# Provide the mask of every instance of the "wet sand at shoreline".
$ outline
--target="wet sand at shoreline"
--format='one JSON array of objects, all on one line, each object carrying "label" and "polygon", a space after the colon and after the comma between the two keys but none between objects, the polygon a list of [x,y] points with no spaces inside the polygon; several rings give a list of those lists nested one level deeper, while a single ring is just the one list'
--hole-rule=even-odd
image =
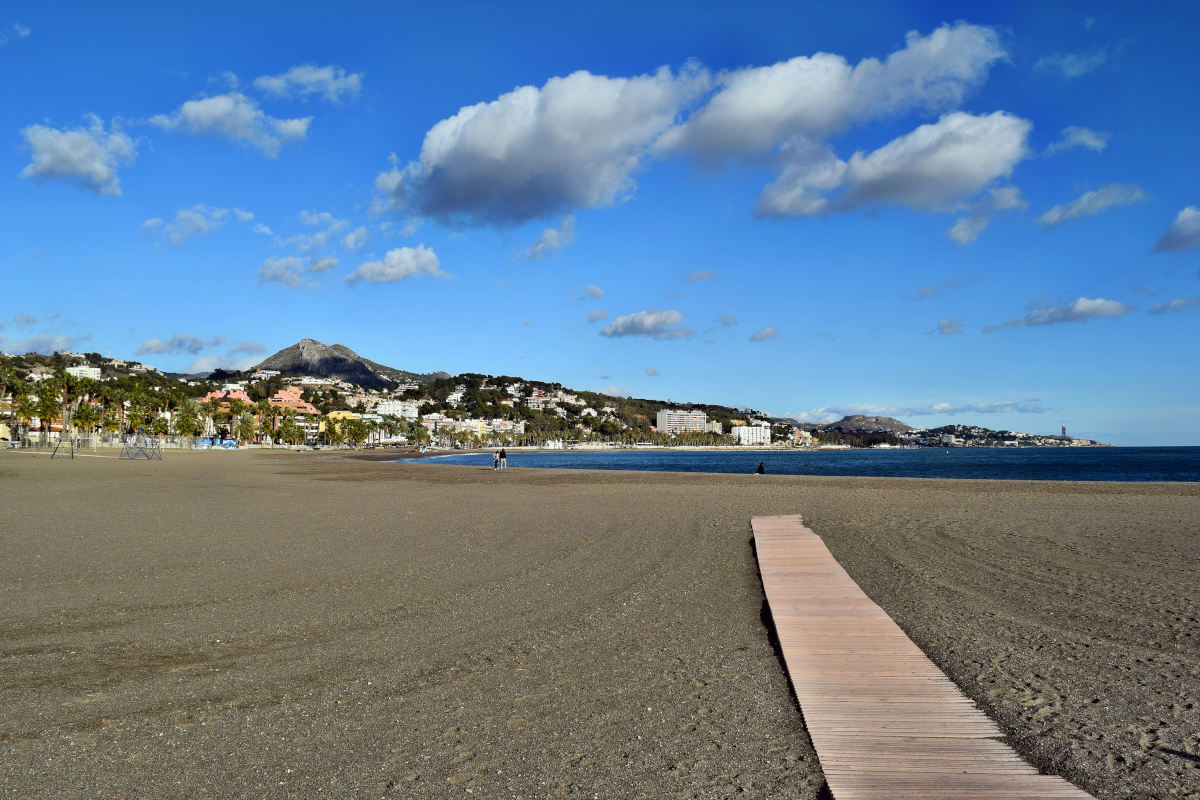
[{"label": "wet sand at shoreline", "polygon": [[0,453],[0,610],[0,797],[262,797],[817,797],[824,781],[763,620],[763,598],[750,540],[751,515],[801,513],[859,584],[1000,726],[1015,747],[1041,769],[1063,775],[1099,798],[1200,798],[1200,484],[1055,483],[531,470],[379,463],[329,453],[167,453],[162,463],[86,458],[64,463],[22,453]]}]

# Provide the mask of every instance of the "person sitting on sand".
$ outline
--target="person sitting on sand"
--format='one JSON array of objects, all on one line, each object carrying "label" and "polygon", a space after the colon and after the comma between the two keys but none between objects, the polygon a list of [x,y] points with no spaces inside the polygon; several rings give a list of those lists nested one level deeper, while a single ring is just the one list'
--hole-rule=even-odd
[{"label": "person sitting on sand", "polygon": [[765,474],[765,462],[760,462],[756,470],[756,474],[760,475]]}]

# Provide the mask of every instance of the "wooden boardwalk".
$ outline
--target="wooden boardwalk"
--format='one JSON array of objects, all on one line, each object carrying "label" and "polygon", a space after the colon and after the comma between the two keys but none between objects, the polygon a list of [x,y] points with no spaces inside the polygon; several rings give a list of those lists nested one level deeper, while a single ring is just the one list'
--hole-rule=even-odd
[{"label": "wooden boardwalk", "polygon": [[833,557],[822,541],[796,516],[753,517],[752,524],[761,575],[788,672],[831,791],[836,800],[965,800],[972,798],[995,800],[1090,799],[1089,795],[1059,777],[1041,775],[1000,740],[1002,733],[924,654],[880,607],[870,600]]}]

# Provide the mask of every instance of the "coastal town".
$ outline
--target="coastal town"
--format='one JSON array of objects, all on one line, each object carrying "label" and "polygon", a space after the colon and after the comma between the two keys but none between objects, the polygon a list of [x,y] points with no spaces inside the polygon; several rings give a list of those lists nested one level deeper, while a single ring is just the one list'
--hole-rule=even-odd
[{"label": "coastal town", "polygon": [[[473,373],[420,375],[391,370],[361,359],[349,375],[316,366],[314,370],[269,368],[272,358],[246,373],[216,372],[206,376],[168,375],[150,365],[88,353],[59,352],[0,356],[0,437],[12,447],[49,447],[68,437],[86,447],[118,443],[140,431],[157,439],[161,447],[200,449],[253,446],[330,447],[414,447],[448,449],[527,447],[546,449],[591,449],[668,446],[818,449],[952,447],[1036,447],[1099,446],[1101,442],[1058,435],[1037,435],[958,425],[921,430],[889,417],[850,416],[833,423],[814,423],[770,416],[751,409],[645,400],[569,389],[555,383]],[[357,354],[341,347],[341,361]]]}]

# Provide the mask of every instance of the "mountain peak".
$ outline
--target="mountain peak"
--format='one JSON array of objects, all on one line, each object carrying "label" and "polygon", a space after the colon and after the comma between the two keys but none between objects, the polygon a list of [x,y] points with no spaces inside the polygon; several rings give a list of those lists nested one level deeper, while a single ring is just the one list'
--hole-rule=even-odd
[{"label": "mountain peak", "polygon": [[367,388],[384,388],[402,381],[412,381],[423,383],[442,377],[449,377],[446,373],[419,374],[382,365],[359,356],[356,352],[341,344],[328,345],[311,338],[303,338],[295,344],[276,353],[258,364],[257,368],[279,370],[281,374],[297,376],[306,375],[342,380]]}]

